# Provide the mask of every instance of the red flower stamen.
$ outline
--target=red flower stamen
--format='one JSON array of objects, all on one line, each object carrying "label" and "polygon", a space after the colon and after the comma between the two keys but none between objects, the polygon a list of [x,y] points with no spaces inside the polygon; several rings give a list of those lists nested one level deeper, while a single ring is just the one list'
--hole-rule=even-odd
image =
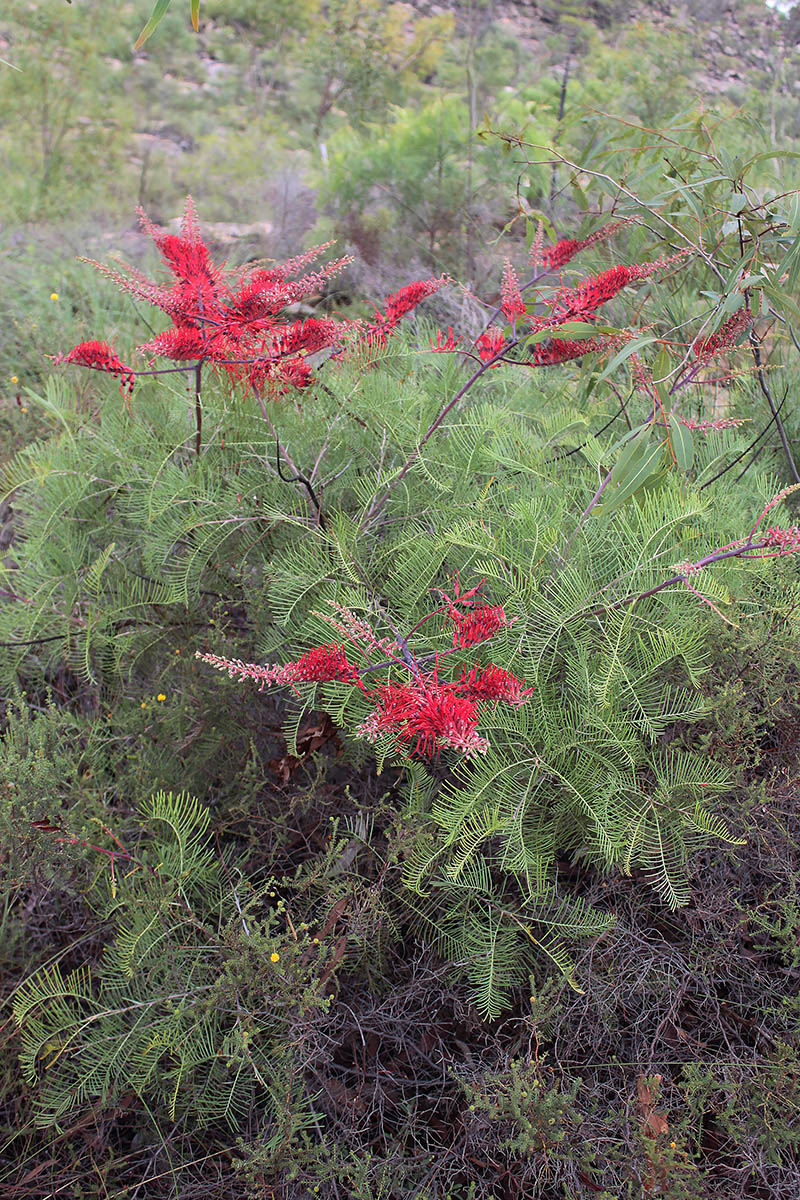
[{"label": "red flower stamen", "polygon": [[526,702],[533,689],[524,687],[524,682],[502,668],[491,664],[486,667],[474,667],[468,675],[463,676],[459,686],[472,700],[495,702],[504,701],[514,707],[518,707]]},{"label": "red flower stamen", "polygon": [[699,359],[707,360],[720,353],[733,347],[741,335],[752,323],[752,318],[747,306],[743,304],[714,334],[696,339],[693,345],[693,350]]},{"label": "red flower stamen", "polygon": [[102,371],[120,379],[120,390],[122,394],[132,392],[134,381],[134,371],[122,363],[113,348],[107,342],[87,341],[76,346],[65,356],[57,355],[54,360],[57,363],[77,364],[88,368]]},{"label": "red flower stamen", "polygon": [[[479,356],[483,362],[489,362],[501,352],[505,344],[505,336],[499,328],[492,326],[480,335],[475,343]],[[493,366],[500,366],[501,362],[497,362]]]},{"label": "red flower stamen", "polygon": [[[627,219],[615,222],[599,230],[583,239],[562,239],[553,246],[543,251],[539,250],[541,260],[549,270],[554,271],[564,266],[581,251],[611,236],[620,228],[627,223]],[[538,265],[538,257],[534,265]]]},{"label": "red flower stamen", "polygon": [[512,323],[518,318],[525,314],[526,308],[520,289],[517,275],[508,259],[506,261],[502,284],[501,301],[502,311],[507,320]]}]

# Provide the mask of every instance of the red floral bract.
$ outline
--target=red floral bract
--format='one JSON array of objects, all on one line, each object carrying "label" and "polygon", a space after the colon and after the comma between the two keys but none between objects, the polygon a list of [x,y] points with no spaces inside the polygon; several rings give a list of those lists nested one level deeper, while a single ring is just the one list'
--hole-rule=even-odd
[{"label": "red floral bract", "polygon": [[333,260],[315,271],[302,273],[332,243],[326,243],[275,267],[248,266],[235,271],[213,262],[199,231],[192,201],[188,196],[179,234],[160,229],[140,210],[140,223],[152,238],[172,279],[169,283],[155,283],[132,266],[111,267],[85,259],[127,293],[162,310],[171,325],[136,348],[150,360],[150,367],[137,370],[124,365],[106,342],[85,342],[55,361],[79,364],[116,375],[130,394],[135,377],[160,373],[153,360],[161,358],[196,370],[206,364],[259,394],[279,395],[291,388],[302,391],[313,382],[314,370],[307,357],[326,350],[340,354],[347,342],[384,344],[404,316],[442,285],[444,278],[413,282],[386,299],[386,311],[371,325],[331,318],[291,319],[285,310],[325,289],[332,277],[352,261],[348,256]]},{"label": "red floral bract", "polygon": [[[352,642],[367,661],[361,668],[349,663],[342,645],[324,645],[312,648],[296,661],[268,666],[232,660],[210,653],[196,653],[198,658],[240,680],[251,679],[261,685],[293,686],[300,681],[342,682],[357,688],[373,708],[355,732],[372,743],[382,736],[390,737],[407,756],[438,757],[442,749],[454,750],[468,757],[488,752],[489,742],[480,732],[481,705],[503,702],[515,708],[527,702],[532,691],[524,682],[495,664],[462,666],[450,681],[440,678],[443,665],[449,656],[484,641],[510,623],[502,606],[480,603],[481,583],[461,595],[456,572],[453,599],[444,594],[446,620],[455,622],[453,649],[417,657],[404,639],[378,638],[366,620],[333,601],[333,615],[317,614]],[[399,683],[388,677],[367,687],[375,672],[401,669],[405,678]],[[370,662],[370,655],[385,655],[383,662]],[[444,610],[440,608],[429,614],[422,623]]]}]

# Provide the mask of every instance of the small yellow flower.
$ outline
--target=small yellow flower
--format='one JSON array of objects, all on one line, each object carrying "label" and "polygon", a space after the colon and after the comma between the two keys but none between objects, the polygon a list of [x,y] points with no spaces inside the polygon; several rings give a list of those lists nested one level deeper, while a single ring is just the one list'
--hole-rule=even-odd
[{"label": "small yellow flower", "polygon": [[142,710],[143,709],[146,709],[147,705],[146,702],[142,702],[140,706]]},{"label": "small yellow flower", "polygon": [[59,294],[56,292],[51,292],[50,297],[51,301],[57,301],[59,298]]},{"label": "small yellow flower", "polygon": [[270,957],[270,961],[274,963],[278,962],[280,957],[277,952],[273,952]]},{"label": "small yellow flower", "polygon": [[166,699],[166,695],[162,693],[159,693],[156,698],[158,702],[164,702]]},{"label": "small yellow flower", "polygon": [[19,382],[18,378],[19,377],[15,374],[11,376],[11,382],[12,384],[16,384]]},{"label": "small yellow flower", "polygon": [[23,413],[27,413],[28,410],[26,406],[22,405],[24,406],[20,406],[20,408]]},{"label": "small yellow flower", "polygon": [[672,1141],[671,1143],[670,1141],[670,1148],[671,1148],[675,1149],[677,1145],[676,1142]]}]

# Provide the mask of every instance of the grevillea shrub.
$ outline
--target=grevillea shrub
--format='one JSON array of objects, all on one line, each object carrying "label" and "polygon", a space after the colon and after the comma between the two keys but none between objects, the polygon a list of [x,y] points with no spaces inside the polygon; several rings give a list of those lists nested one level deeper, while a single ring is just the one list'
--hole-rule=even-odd
[{"label": "grevillea shrub", "polygon": [[[688,856],[708,837],[734,840],[712,806],[729,781],[724,768],[670,739],[704,711],[698,687],[707,663],[706,622],[739,620],[789,601],[798,529],[778,508],[792,498],[773,478],[750,472],[740,484],[726,468],[743,446],[739,419],[697,409],[710,380],[725,375],[751,319],[738,305],[725,320],[661,331],[649,309],[661,290],[676,289],[694,256],[682,249],[594,267],[571,283],[560,272],[629,233],[616,221],[546,247],[534,239],[527,282],[508,265],[481,333],[433,329],[414,342],[400,330],[401,318],[443,286],[443,279],[415,281],[388,298],[372,321],[290,318],[285,307],[323,285],[334,268],[303,275],[310,258],[231,274],[211,261],[189,205],[178,236],[150,228],[171,278],[162,284],[113,270],[116,283],[163,312],[169,328],[140,342],[144,367],[104,341],[83,342],[63,360],[113,375],[127,395],[105,399],[95,420],[85,420],[60,373],[43,400],[61,417],[64,433],[56,443],[27,449],[10,467],[21,527],[12,565],[3,568],[0,616],[8,675],[33,688],[66,669],[70,687],[87,687],[99,712],[118,703],[150,709],[176,697],[170,730],[200,791],[220,753],[258,734],[269,691],[282,688],[291,752],[305,713],[322,709],[337,724],[352,762],[399,778],[405,915],[458,966],[482,1015],[494,1018],[548,961],[574,980],[569,943],[608,928],[614,916],[565,888],[557,863],[578,860],[595,871],[636,873],[674,907],[686,902]],[[187,450],[185,383],[195,414],[195,453]],[[616,374],[630,368],[635,386],[624,396]]]}]

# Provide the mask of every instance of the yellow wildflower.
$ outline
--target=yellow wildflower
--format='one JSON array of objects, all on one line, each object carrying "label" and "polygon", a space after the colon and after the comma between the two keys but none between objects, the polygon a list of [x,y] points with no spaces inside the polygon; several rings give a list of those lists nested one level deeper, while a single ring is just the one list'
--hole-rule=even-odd
[{"label": "yellow wildflower", "polygon": [[270,957],[271,962],[275,963],[279,961],[280,956],[277,952],[273,952]]},{"label": "yellow wildflower", "polygon": [[166,695],[163,693],[159,693],[156,698],[158,702],[164,702],[166,699]]}]

